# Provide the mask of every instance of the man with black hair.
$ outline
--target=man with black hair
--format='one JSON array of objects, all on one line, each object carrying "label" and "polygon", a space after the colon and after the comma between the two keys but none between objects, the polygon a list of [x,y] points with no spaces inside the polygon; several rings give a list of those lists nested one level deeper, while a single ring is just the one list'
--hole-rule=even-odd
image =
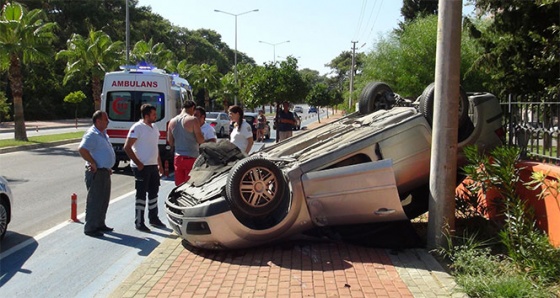
[{"label": "man with black hair", "polygon": [[158,218],[158,195],[160,183],[160,176],[163,175],[163,169],[160,158],[158,144],[159,137],[160,133],[158,127],[154,124],[157,120],[157,114],[156,107],[149,104],[142,104],[141,111],[142,118],[131,127],[129,131],[125,142],[124,149],[130,159],[130,164],[135,177],[136,198],[135,205],[135,225],[137,230],[148,232],[151,230],[145,225],[144,215],[146,207],[146,192],[148,196],[148,216],[150,225],[154,227],[165,228],[165,224]]}]

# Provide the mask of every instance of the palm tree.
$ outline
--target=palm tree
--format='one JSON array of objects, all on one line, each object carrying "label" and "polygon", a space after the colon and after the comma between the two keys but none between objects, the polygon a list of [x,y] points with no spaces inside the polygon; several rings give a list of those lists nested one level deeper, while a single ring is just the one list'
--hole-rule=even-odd
[{"label": "palm tree", "polygon": [[73,34],[67,42],[67,49],[57,53],[56,59],[66,59],[67,61],[63,83],[64,84],[73,79],[85,79],[91,76],[92,92],[95,110],[100,109],[101,95],[101,81],[105,73],[116,69],[123,59],[124,43],[120,41],[113,42],[108,34],[101,31],[96,31],[90,30],[88,37],[85,38],[78,34]]},{"label": "palm tree", "polygon": [[189,68],[188,72],[185,77],[191,80],[195,90],[204,90],[205,107],[208,111],[210,104],[210,92],[217,92],[220,88],[220,83],[221,73],[219,73],[216,65],[200,64],[202,65],[194,65]]},{"label": "palm tree", "polygon": [[174,54],[170,50],[166,49],[165,44],[161,43],[153,44],[153,39],[151,39],[147,42],[143,40],[136,43],[131,53],[131,61],[136,63],[144,61],[152,64],[162,69],[168,68],[168,65],[172,62]]},{"label": "palm tree", "polygon": [[50,22],[45,22],[46,16],[43,11],[37,9],[26,12],[18,2],[7,3],[3,8],[0,18],[0,66],[3,70],[7,69],[13,99],[14,111],[15,131],[14,136],[15,140],[28,141],[27,137],[24,118],[23,99],[23,78],[21,69],[23,64],[47,60],[51,57],[52,49],[51,43],[54,38],[54,31],[57,24]]}]

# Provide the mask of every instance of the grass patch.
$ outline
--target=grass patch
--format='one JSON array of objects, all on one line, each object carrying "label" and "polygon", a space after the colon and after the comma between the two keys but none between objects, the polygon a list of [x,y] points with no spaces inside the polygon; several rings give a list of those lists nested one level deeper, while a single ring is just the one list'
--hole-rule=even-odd
[{"label": "grass patch", "polygon": [[19,141],[11,139],[7,140],[0,140],[0,148],[31,145],[34,144],[39,144],[48,143],[66,140],[75,139],[80,139],[84,134],[83,130],[79,132],[65,133],[40,136],[28,137],[29,141]]}]

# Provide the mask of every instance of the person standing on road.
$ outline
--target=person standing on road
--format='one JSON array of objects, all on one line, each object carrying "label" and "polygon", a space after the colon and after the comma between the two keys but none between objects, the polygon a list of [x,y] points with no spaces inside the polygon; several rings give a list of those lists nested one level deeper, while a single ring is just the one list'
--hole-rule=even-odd
[{"label": "person standing on road", "polygon": [[106,113],[98,110],[92,116],[93,125],[85,132],[77,151],[86,162],[85,183],[88,192],[86,202],[86,215],[84,229],[84,233],[89,236],[96,237],[104,236],[104,232],[110,232],[114,230],[105,224],[106,214],[110,200],[112,167],[116,162],[115,154],[106,131],[109,121]]},{"label": "person standing on road", "polygon": [[194,116],[197,117],[201,125],[201,131],[204,138],[204,142],[217,142],[217,136],[215,130],[210,124],[206,123],[206,112],[204,108],[198,105],[195,109]]},{"label": "person standing on road", "polygon": [[141,111],[142,118],[131,127],[129,131],[125,142],[124,149],[131,161],[130,164],[135,177],[136,200],[135,201],[135,226],[138,231],[150,232],[150,230],[145,224],[144,215],[146,207],[146,192],[148,196],[148,216],[150,225],[154,227],[165,228],[165,224],[161,222],[158,216],[158,195],[160,183],[160,176],[164,174],[159,154],[158,143],[160,133],[156,125],[157,117],[156,107],[149,104],[142,104]]},{"label": "person standing on road", "polygon": [[199,154],[199,145],[205,141],[201,131],[199,120],[194,115],[196,104],[193,100],[187,100],[184,104],[181,113],[172,119],[169,123],[167,136],[168,143],[174,147],[175,154],[174,158],[175,184],[177,186],[189,180],[190,178],[189,174],[193,167],[195,161]]},{"label": "person standing on road", "polygon": [[296,122],[294,118],[294,114],[289,110],[290,104],[288,101],[284,101],[282,105],[282,109],[278,111],[276,120],[277,126],[277,143],[292,136],[293,129],[296,124]]},{"label": "person standing on road", "polygon": [[265,129],[266,121],[267,120],[263,110],[260,110],[258,115],[257,118],[257,125],[258,123],[257,132],[257,141],[259,142],[263,142],[265,138],[264,129]]},{"label": "person standing on road", "polygon": [[248,154],[253,146],[253,135],[251,125],[244,120],[244,116],[243,109],[240,107],[235,105],[230,107],[228,111],[230,118],[234,124],[234,128],[230,135],[230,141],[238,147],[243,153]]}]

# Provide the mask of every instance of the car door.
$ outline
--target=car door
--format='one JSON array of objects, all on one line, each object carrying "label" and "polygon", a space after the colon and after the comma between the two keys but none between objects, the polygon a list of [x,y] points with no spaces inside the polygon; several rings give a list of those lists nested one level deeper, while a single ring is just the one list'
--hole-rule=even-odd
[{"label": "car door", "polygon": [[303,190],[311,219],[316,225],[321,226],[404,220],[408,219],[401,206],[391,159],[364,163],[307,173],[302,176]]}]

